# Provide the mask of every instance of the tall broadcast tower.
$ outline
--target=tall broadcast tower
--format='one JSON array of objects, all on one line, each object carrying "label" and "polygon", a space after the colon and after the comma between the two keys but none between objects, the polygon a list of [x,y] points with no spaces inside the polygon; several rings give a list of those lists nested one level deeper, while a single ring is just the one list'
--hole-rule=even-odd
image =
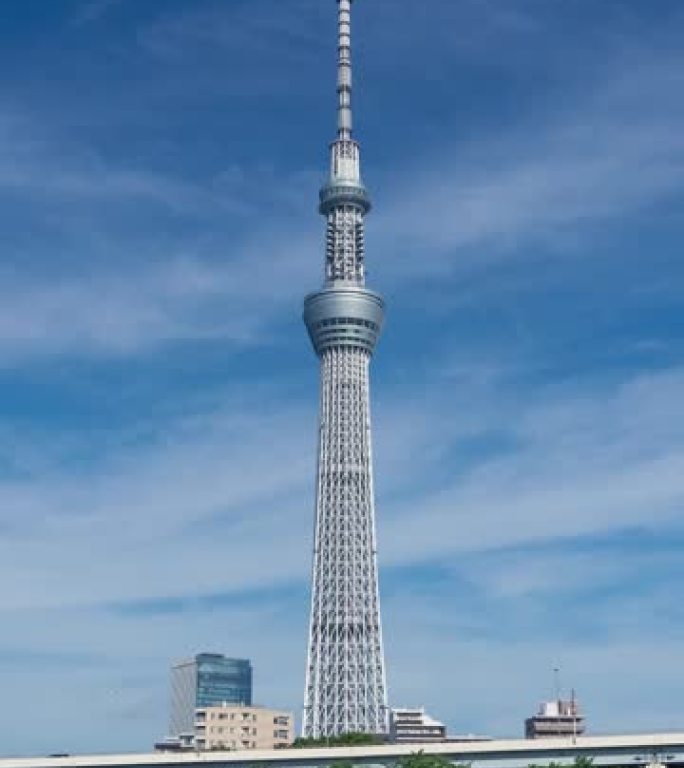
[{"label": "tall broadcast tower", "polygon": [[303,721],[304,736],[325,737],[351,732],[384,733],[386,729],[387,702],[378,590],[369,390],[369,364],[383,324],[384,302],[380,295],[365,288],[364,245],[364,218],[372,206],[361,178],[359,145],[352,137],[351,0],[338,0],[338,102],[337,137],[331,147],[330,178],[320,192],[320,212],[326,219],[325,282],[323,288],[305,298],[304,319],[321,367],[319,439],[310,627]]}]

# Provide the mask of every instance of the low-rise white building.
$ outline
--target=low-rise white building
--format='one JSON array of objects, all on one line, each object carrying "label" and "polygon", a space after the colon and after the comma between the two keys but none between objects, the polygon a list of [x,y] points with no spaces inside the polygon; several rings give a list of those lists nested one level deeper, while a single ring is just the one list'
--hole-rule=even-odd
[{"label": "low-rise white building", "polygon": [[552,701],[543,702],[536,715],[525,720],[525,736],[530,739],[572,737],[581,736],[585,730],[585,722],[577,701],[574,697],[566,700],[560,698]]},{"label": "low-rise white building", "polygon": [[390,715],[390,740],[394,743],[426,743],[443,742],[447,740],[446,726],[426,713],[425,708],[392,708]]}]

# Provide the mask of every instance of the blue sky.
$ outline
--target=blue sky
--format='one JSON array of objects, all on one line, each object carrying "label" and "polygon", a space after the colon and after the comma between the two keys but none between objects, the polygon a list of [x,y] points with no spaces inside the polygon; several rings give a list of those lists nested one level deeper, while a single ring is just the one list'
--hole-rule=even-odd
[{"label": "blue sky", "polygon": [[[258,702],[300,709],[303,686],[313,495],[318,369],[300,318],[302,296],[321,281],[323,229],[314,207],[334,123],[334,2],[310,0],[4,0],[0,30],[0,214],[2,250],[0,269],[0,581],[0,719],[4,754],[145,749],[166,732],[168,665],[200,649],[251,656]],[[355,11],[357,129],[363,144],[365,177],[377,204],[367,228],[370,283],[386,295],[390,314],[373,370],[381,582],[391,703],[425,706],[457,732],[520,735],[523,720],[553,688],[551,669],[560,665],[565,688],[576,687],[594,732],[682,728],[684,461],[682,262],[684,179],[684,9],[678,0],[358,0]]]}]

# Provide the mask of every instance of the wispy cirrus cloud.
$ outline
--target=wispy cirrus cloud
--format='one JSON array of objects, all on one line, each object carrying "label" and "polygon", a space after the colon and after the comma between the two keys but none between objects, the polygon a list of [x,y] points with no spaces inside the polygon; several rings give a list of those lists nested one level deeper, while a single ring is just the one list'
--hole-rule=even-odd
[{"label": "wispy cirrus cloud", "polygon": [[[127,439],[112,445],[112,458],[102,457],[87,476],[56,463],[52,470],[38,462],[40,476],[6,480],[0,488],[3,508],[12,509],[20,524],[6,534],[0,574],[20,586],[4,599],[7,604],[113,601],[254,588],[306,578],[306,546],[300,531],[310,529],[313,407],[287,407],[261,390],[258,407],[247,398],[173,426],[164,420],[138,448],[126,449]],[[465,552],[479,552],[608,534],[625,530],[677,527],[684,491],[684,423],[673,416],[682,382],[681,370],[638,377],[599,393],[578,391],[552,396],[537,392],[531,400],[514,398],[494,409],[474,392],[461,392],[455,402],[439,382],[432,382],[431,406],[401,398],[381,404],[377,421],[382,555],[384,565],[404,566]],[[480,458],[464,460],[454,479],[449,479],[448,469],[455,447],[473,440],[481,441]],[[226,539],[239,544],[228,565],[221,556]],[[450,400],[454,416],[437,420]],[[109,558],[104,554],[119,549],[128,556]],[[138,563],[135,574],[128,571],[129,557]],[[63,562],[60,539],[71,555]],[[178,570],[177,563],[186,562],[187,572]],[[69,547],[67,541],[79,542],[77,550]]]},{"label": "wispy cirrus cloud", "polygon": [[[545,125],[513,130],[510,136],[499,134],[496,140],[443,147],[439,165],[430,167],[421,161],[411,176],[411,185],[394,184],[389,187],[403,191],[400,197],[392,195],[379,214],[379,233],[375,235],[382,248],[404,257],[393,263],[392,279],[401,279],[406,271],[454,273],[506,257],[525,258],[524,245],[540,241],[557,257],[565,234],[581,240],[583,229],[610,223],[626,215],[648,210],[681,191],[684,180],[684,144],[677,126],[684,123],[684,113],[669,99],[671,76],[666,87],[659,87],[658,72],[671,73],[673,64],[669,56],[661,65],[649,68],[653,81],[637,71],[632,81],[624,76],[597,86],[587,101],[568,108]],[[430,249],[430,260],[410,258],[417,248]],[[648,101],[650,109],[641,111],[639,105]]]},{"label": "wispy cirrus cloud", "polygon": [[[628,557],[609,538],[631,531],[681,534],[683,423],[673,416],[684,374],[677,370],[650,376],[639,375],[597,391],[569,390],[509,394],[493,409],[489,393],[462,390],[455,400],[449,379],[432,379],[427,401],[381,400],[376,425],[379,531],[393,702],[425,703],[450,715],[457,730],[481,730],[483,721],[502,734],[516,732],[514,714],[492,705],[489,688],[474,695],[469,712],[453,705],[435,676],[439,665],[415,662],[416,649],[430,648],[424,658],[440,658],[463,696],[482,680],[482,670],[517,660],[521,671],[543,688],[545,670],[559,660],[587,703],[601,711],[592,718],[603,730],[618,724],[604,708],[611,696],[586,675],[619,637],[623,662],[655,647],[654,627],[640,621],[648,607],[659,603],[663,622],[672,608],[665,563],[676,569],[677,558],[660,559],[656,581],[642,577],[659,559],[645,551]],[[258,663],[260,698],[295,707],[301,669],[295,664],[284,674],[274,674],[279,659],[302,660],[306,607],[312,490],[314,405],[285,408],[275,393],[260,392],[258,408],[247,399],[147,429],[145,441],[122,434],[85,477],[55,453],[31,475],[0,484],[0,502],[22,523],[3,537],[0,578],[14,586],[0,607],[12,628],[4,638],[5,649],[30,636],[29,653],[89,650],[99,671],[78,679],[79,690],[105,712],[140,701],[141,686],[117,682],[121,664],[142,677],[153,696],[139,716],[148,729],[163,729],[165,659],[182,655],[229,631],[232,651],[250,654]],[[638,594],[610,595],[588,633],[572,623],[589,610],[578,611],[573,600],[586,601],[590,581],[595,602],[603,589],[639,582]],[[485,440],[479,459],[464,462],[438,494],[425,489],[426,479],[449,475],[449,452],[474,435]],[[46,637],[29,630],[56,613],[71,617]],[[530,687],[514,675],[505,679],[512,697]],[[57,657],[41,673],[58,681],[64,667]],[[507,627],[508,649],[505,656],[492,623]],[[507,435],[507,451],[490,442],[493,428]],[[437,567],[440,582],[425,581],[420,569]],[[567,604],[565,620],[551,611],[561,595]],[[263,633],[264,625],[279,636],[279,654]],[[99,687],[123,691],[111,701]],[[666,666],[648,667],[659,681]],[[413,630],[406,627],[408,600]],[[632,722],[645,722],[641,711]],[[534,701],[520,703],[524,712]]]},{"label": "wispy cirrus cloud", "polygon": [[[442,556],[452,551],[514,546],[556,539],[598,535],[622,529],[642,528],[648,530],[662,526],[677,526],[684,495],[683,420],[673,416],[676,393],[682,382],[681,370],[667,374],[639,377],[620,386],[616,392],[600,394],[565,393],[561,400],[520,410],[512,402],[510,412],[496,410],[496,428],[510,436],[502,453],[479,463],[470,471],[464,471],[434,494],[421,495],[421,515],[414,515],[414,503],[410,502],[397,509],[396,529],[389,531],[394,558]],[[458,518],[458,535],[451,541],[433,533],[453,526]]]},{"label": "wispy cirrus cloud", "polygon": [[139,30],[138,41],[143,50],[162,59],[188,59],[213,49],[220,51],[223,56],[241,58],[248,54],[270,64],[272,55],[283,56],[292,65],[296,62],[314,63],[325,49],[319,31],[323,21],[328,15],[319,3],[308,0],[293,0],[285,13],[280,12],[273,0],[257,0],[250,5],[238,1],[229,7],[219,4],[209,3],[196,7],[185,7],[181,10],[163,14]]},{"label": "wispy cirrus cloud", "polygon": [[[303,286],[314,284],[320,242],[316,222],[303,208],[304,195],[314,196],[315,184],[310,170],[282,185],[277,171],[246,172],[230,168],[206,180],[188,180],[143,170],[123,170],[78,154],[53,156],[57,147],[24,139],[6,129],[0,161],[0,193],[41,199],[50,219],[56,220],[65,249],[80,240],[103,252],[141,247],[146,257],[117,259],[117,271],[102,267],[103,255],[96,258],[89,275],[65,273],[44,283],[9,274],[5,281],[5,308],[0,319],[0,343],[13,359],[48,353],[89,354],[131,353],[180,340],[210,338],[239,341],[268,333],[269,324],[299,301]],[[525,260],[528,245],[542,242],[555,259],[564,255],[564,237],[575,242],[596,226],[609,227],[622,216],[644,211],[681,190],[684,179],[684,147],[678,127],[684,117],[660,87],[660,70],[671,71],[671,58],[636,71],[631,81],[623,74],[599,85],[578,104],[531,130],[517,128],[494,139],[442,148],[438,165],[423,157],[416,169],[387,172],[377,193],[385,201],[369,224],[370,243],[381,279],[400,292],[414,280],[446,275],[454,279],[486,268],[496,259]],[[255,195],[282,188],[287,197],[270,198],[267,220]],[[147,232],[137,244],[135,234],[147,219],[159,233],[157,244]],[[231,236],[226,228],[227,216],[239,227]],[[641,113],[638,106],[648,98],[652,109]],[[130,233],[123,236],[127,219],[135,222]],[[572,246],[565,256],[573,259],[579,248]],[[269,275],[269,290],[259,275]],[[178,216],[187,222],[178,232]]]},{"label": "wispy cirrus cloud", "polygon": [[121,4],[124,0],[83,0],[81,6],[71,18],[71,24],[77,27],[80,27],[98,21],[110,11],[117,6]]}]

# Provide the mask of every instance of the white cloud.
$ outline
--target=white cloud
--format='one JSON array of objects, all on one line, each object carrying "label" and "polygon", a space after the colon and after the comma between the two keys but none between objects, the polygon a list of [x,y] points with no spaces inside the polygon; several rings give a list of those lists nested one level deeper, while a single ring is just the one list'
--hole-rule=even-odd
[{"label": "white cloud", "polygon": [[[647,208],[680,191],[684,180],[684,141],[678,126],[684,122],[684,116],[662,107],[626,124],[621,112],[593,112],[579,106],[576,111],[535,129],[535,135],[521,132],[488,143],[444,148],[438,166],[415,168],[410,184],[393,182],[389,187],[402,193],[384,202],[374,223],[379,228],[375,235],[380,251],[395,254],[388,279],[400,281],[436,273],[456,274],[487,266],[493,261],[514,254],[516,259],[525,259],[525,244],[542,240],[550,257],[563,256],[563,236],[571,230],[576,239],[586,226],[610,222]],[[631,94],[636,103],[646,93]],[[577,247],[569,252],[576,258]]]},{"label": "white cloud", "polygon": [[[240,341],[264,338],[285,310],[292,315],[305,286],[317,284],[322,237],[318,223],[301,209],[304,194],[313,196],[315,186],[307,172],[278,185],[278,170],[256,169],[257,187],[252,174],[231,168],[202,183],[141,170],[110,167],[96,157],[31,139],[24,127],[5,121],[0,166],[0,186],[6,193],[31,196],[52,207],[72,246],[82,249],[84,242],[98,251],[85,275],[66,268],[59,278],[43,281],[21,271],[3,280],[3,310],[0,316],[0,347],[11,361],[43,354],[134,354],[175,340],[213,338]],[[421,157],[413,166],[388,173],[376,196],[384,201],[368,225],[376,273],[400,291],[434,275],[463,276],[507,255],[523,261],[527,245],[543,238],[553,259],[563,255],[563,238],[571,231],[576,239],[586,225],[619,220],[681,190],[684,174],[683,115],[660,82],[673,65],[670,59],[596,85],[585,100],[537,123],[468,145],[441,147],[437,158]],[[202,236],[190,230],[177,236],[159,235],[156,242],[126,232],[126,215],[143,216],[147,206],[163,208],[178,221],[202,221]],[[269,199],[268,221],[252,202],[262,190],[298,189],[297,197]],[[236,230],[226,226],[226,215],[241,223]],[[651,108],[638,110],[647,99]]]},{"label": "white cloud", "polygon": [[98,21],[116,6],[120,4],[123,0],[85,0],[71,19],[71,24],[78,27],[83,26]]},{"label": "white cloud", "polygon": [[[285,247],[276,236],[269,238],[259,238],[246,245],[224,266],[216,266],[190,255],[183,255],[158,263],[115,272],[99,270],[64,279],[30,283],[11,277],[4,282],[6,292],[0,312],[0,347],[4,349],[5,365],[16,365],[35,355],[128,355],[140,353],[165,343],[189,340],[220,339],[240,346],[266,340],[273,317],[285,306],[294,307],[289,276],[298,269],[302,254],[311,253],[311,243],[303,239],[290,241]],[[262,266],[269,271],[273,284],[267,284],[259,275],[254,263],[263,251],[268,253]]]},{"label": "white cloud", "polygon": [[[313,67],[321,62],[315,55],[321,51],[321,37],[316,28],[324,15],[320,5],[310,0],[292,0],[285,14],[270,0],[259,0],[248,7],[237,4],[215,7],[210,5],[188,8],[180,13],[162,14],[139,32],[138,39],[142,49],[161,59],[186,60],[212,49],[218,50],[229,59],[243,60],[248,54],[252,65],[249,86],[261,92],[262,88],[275,93],[282,84],[281,78],[287,78],[295,63]],[[261,62],[271,63],[274,59],[289,65],[275,68],[269,67],[270,83],[261,78]],[[244,87],[243,78],[223,77],[222,82],[228,91]]]},{"label": "white cloud", "polygon": [[[4,521],[11,531],[1,543],[0,577],[16,587],[2,598],[3,607],[122,600],[262,587],[305,578],[309,567],[306,531],[310,531],[315,407],[286,406],[276,395],[260,391],[257,398],[243,398],[176,424],[160,421],[140,447],[128,448],[123,438],[87,472],[38,462],[40,474],[0,485]],[[383,563],[401,565],[472,552],[613,532],[636,527],[656,529],[678,524],[684,496],[684,427],[676,409],[684,374],[676,372],[640,377],[597,394],[569,392],[489,406],[490,400],[463,392],[455,399],[435,381],[429,403],[382,402],[377,427],[381,553]],[[437,480],[453,463],[452,450],[469,437],[490,434],[494,425],[507,439],[507,450],[463,464],[456,477],[441,484]]]},{"label": "white cloud", "polygon": [[[484,428],[496,427],[510,436],[510,449],[457,476],[438,491],[423,495],[418,506],[414,500],[398,504],[385,533],[386,556],[390,562],[441,556],[456,552],[509,546],[611,532],[625,528],[655,528],[679,522],[684,501],[684,425],[676,404],[684,378],[680,370],[665,374],[645,375],[626,382],[614,392],[592,393],[566,392],[556,400],[511,404],[507,413],[495,408],[496,423],[483,423]],[[453,402],[454,411],[472,409],[474,403],[465,399]]]},{"label": "white cloud", "polygon": [[[54,605],[245,589],[301,574],[302,530],[310,528],[310,502],[299,508],[302,482],[314,462],[310,446],[303,442],[298,410],[261,411],[251,417],[241,415],[244,402],[225,412],[212,412],[194,423],[164,424],[147,448],[126,450],[122,444],[90,474],[44,470],[29,483],[6,482],[1,489],[3,517],[14,530],[2,540],[1,575],[15,587],[3,596],[1,606]],[[272,558],[256,558],[255,552],[280,553]]]},{"label": "white cloud", "polygon": [[[266,340],[284,310],[298,312],[303,286],[318,283],[321,235],[314,219],[296,226],[306,191],[316,190],[309,173],[278,174],[266,164],[248,171],[234,165],[219,169],[202,183],[142,169],[114,167],[95,153],[43,137],[21,118],[5,116],[0,125],[0,193],[14,206],[19,206],[35,224],[35,231],[21,231],[18,244],[8,248],[1,276],[0,343],[4,366],[15,366],[35,357],[61,355],[104,356],[134,355],[174,341],[217,339],[240,346]],[[268,228],[261,225],[264,216],[271,216]]]}]

